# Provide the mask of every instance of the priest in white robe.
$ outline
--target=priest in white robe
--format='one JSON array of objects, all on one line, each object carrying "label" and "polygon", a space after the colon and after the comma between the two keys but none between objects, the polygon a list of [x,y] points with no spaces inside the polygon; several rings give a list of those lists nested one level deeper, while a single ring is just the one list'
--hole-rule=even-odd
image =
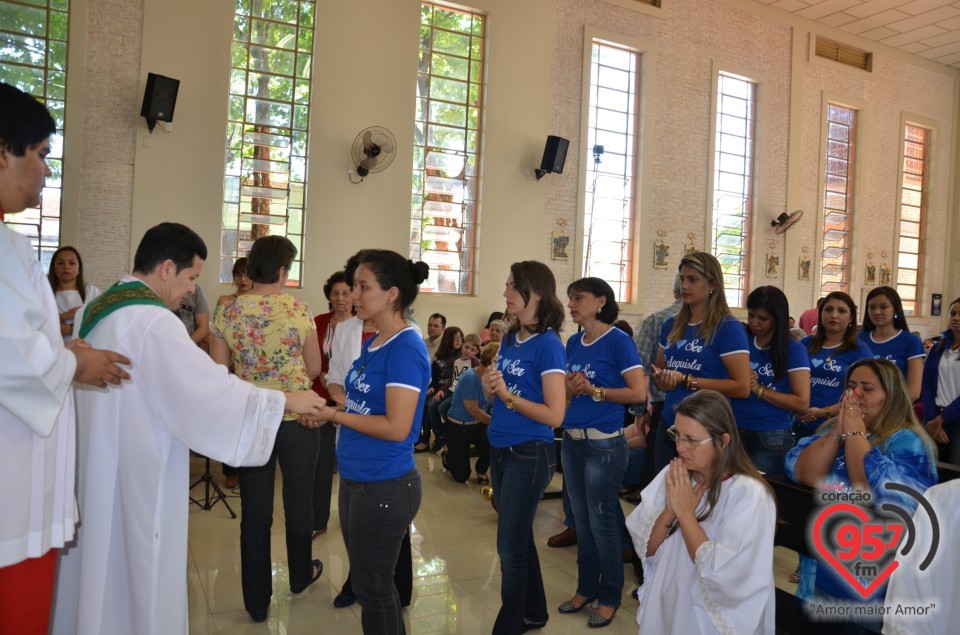
[{"label": "priest in white robe", "polygon": [[230,375],[195,345],[172,310],[193,287],[207,253],[201,238],[184,226],[168,222],[148,230],[135,255],[134,272],[83,309],[80,334],[96,346],[108,346],[131,358],[133,382],[121,391],[79,390],[76,398],[80,424],[78,493],[81,515],[77,544],[62,558],[52,631],[57,634],[112,635],[186,633],[188,628],[187,589],[189,449],[234,466],[262,465],[270,456],[284,410],[304,414],[318,413],[324,401],[312,391],[290,393],[261,389]]},{"label": "priest in white robe", "polygon": [[5,226],[6,216],[39,205],[42,188],[50,172],[45,160],[56,125],[46,108],[29,95],[0,82],[0,222],[0,275],[0,501],[4,507],[0,519],[0,633],[47,633],[57,550],[73,538],[77,516],[74,492],[75,426],[72,380],[102,386],[129,376],[113,362],[128,361],[112,352],[93,349],[78,341],[66,349],[59,333],[59,318],[53,293],[29,240]]},{"label": "priest in white robe", "polygon": [[[924,495],[933,510],[933,516],[922,506],[918,506],[913,518],[915,530],[913,547],[907,555],[897,555],[898,566],[891,575],[884,603],[886,609],[882,633],[892,635],[938,635],[960,632],[960,604],[957,600],[960,590],[960,545],[957,540],[956,529],[960,524],[960,480],[953,480],[929,488]],[[936,553],[926,569],[921,571],[920,566],[928,556],[930,547],[935,539],[938,543]],[[934,538],[934,516],[939,527],[939,534]]]}]

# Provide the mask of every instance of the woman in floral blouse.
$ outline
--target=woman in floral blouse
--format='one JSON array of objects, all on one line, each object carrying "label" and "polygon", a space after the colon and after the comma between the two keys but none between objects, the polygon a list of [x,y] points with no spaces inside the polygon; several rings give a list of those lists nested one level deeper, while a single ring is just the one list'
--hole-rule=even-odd
[{"label": "woman in floral blouse", "polygon": [[[309,390],[313,379],[321,373],[321,355],[314,321],[306,304],[283,291],[297,250],[288,239],[278,236],[269,236],[256,240],[249,254],[246,273],[254,285],[250,292],[237,298],[217,312],[212,330],[211,355],[216,362],[231,367],[238,377],[262,387],[288,391]],[[299,594],[321,575],[322,562],[312,559],[311,544],[312,524],[311,503],[313,478],[319,450],[319,431],[300,426],[294,414],[281,423],[272,456],[263,467],[240,468],[241,514],[241,562],[244,605],[253,620],[259,622],[266,620],[272,593],[270,543],[276,466],[278,461],[283,475],[283,499],[291,593]]]}]

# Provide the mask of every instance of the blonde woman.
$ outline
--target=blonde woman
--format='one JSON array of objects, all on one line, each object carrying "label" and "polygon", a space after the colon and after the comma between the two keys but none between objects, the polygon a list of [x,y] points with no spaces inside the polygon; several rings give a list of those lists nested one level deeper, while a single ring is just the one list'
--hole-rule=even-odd
[{"label": "blonde woman", "polygon": [[674,423],[674,412],[681,401],[698,390],[711,389],[729,398],[748,398],[750,391],[749,347],[744,327],[730,314],[725,295],[721,265],[715,257],[705,252],[694,252],[683,257],[679,265],[681,306],[678,314],[665,322],[661,332],[658,357],[651,376],[657,387],[666,393],[661,424],[657,432],[654,450],[654,469],[659,472],[668,464],[675,452],[665,432]]},{"label": "blonde woman", "polygon": [[[883,484],[891,482],[907,485],[920,493],[938,482],[933,443],[916,419],[902,373],[891,360],[867,358],[851,364],[847,374],[846,389],[837,407],[837,416],[829,421],[814,435],[804,438],[788,453],[785,465],[786,475],[802,484],[818,488],[824,484],[870,493],[875,507],[887,502],[893,502],[911,511],[916,508],[916,500],[907,495],[886,489]],[[854,600],[864,600],[846,581],[825,567],[816,567],[816,571],[801,565],[801,585],[809,587],[807,576],[815,575],[816,588],[829,595]],[[877,590],[872,598],[883,598],[885,586]]]}]

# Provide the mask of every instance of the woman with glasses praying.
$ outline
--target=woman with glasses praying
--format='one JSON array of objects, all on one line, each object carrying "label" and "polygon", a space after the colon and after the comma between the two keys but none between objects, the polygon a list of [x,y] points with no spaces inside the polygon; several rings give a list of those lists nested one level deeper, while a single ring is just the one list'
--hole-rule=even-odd
[{"label": "woman with glasses praying", "polygon": [[643,559],[645,581],[638,593],[640,606],[637,617],[641,633],[714,633],[763,634],[775,631],[775,593],[772,567],[776,513],[773,492],[744,452],[729,403],[721,393],[704,389],[683,400],[676,409],[674,423],[666,432],[674,442],[679,455],[644,489],[640,506],[626,520],[637,552]]}]

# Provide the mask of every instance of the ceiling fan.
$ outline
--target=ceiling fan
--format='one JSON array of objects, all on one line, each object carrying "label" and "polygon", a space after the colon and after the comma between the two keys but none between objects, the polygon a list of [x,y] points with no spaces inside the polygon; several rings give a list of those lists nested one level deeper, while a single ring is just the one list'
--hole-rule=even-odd
[{"label": "ceiling fan", "polygon": [[775,233],[780,234],[784,233],[801,219],[804,211],[799,209],[789,214],[785,212],[781,213],[775,220],[771,221],[771,226],[775,228]]},{"label": "ceiling fan", "polygon": [[[393,133],[381,126],[371,126],[361,131],[354,140],[351,153],[354,167],[350,171],[350,180],[354,183],[362,182],[364,178],[370,174],[380,172],[387,168],[395,158],[396,142]],[[354,181],[354,176],[360,177]]]}]

